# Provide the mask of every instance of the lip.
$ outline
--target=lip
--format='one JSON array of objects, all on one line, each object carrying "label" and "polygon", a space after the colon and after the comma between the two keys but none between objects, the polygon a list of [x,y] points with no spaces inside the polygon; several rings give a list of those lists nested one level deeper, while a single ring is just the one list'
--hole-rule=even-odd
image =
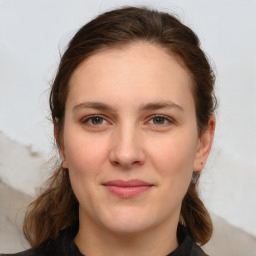
[{"label": "lip", "polygon": [[114,180],[103,183],[103,184],[107,189],[108,191],[117,196],[125,198],[130,198],[135,197],[147,191],[152,188],[153,184],[140,180],[136,179],[133,179],[131,180],[126,181],[122,180]]}]

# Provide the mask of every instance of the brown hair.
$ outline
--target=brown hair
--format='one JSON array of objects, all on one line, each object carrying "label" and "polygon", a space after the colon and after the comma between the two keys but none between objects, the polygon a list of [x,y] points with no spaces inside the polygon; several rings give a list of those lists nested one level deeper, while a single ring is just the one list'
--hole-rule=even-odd
[{"label": "brown hair", "polygon": [[[209,118],[213,114],[215,109],[214,84],[214,76],[206,56],[200,48],[200,43],[198,38],[192,30],[183,24],[176,18],[169,14],[146,8],[127,7],[108,12],[99,16],[85,25],[78,31],[70,42],[61,60],[50,94],[50,106],[53,123],[57,128],[59,136],[57,140],[58,147],[62,147],[62,136],[65,111],[65,104],[68,93],[70,79],[74,71],[82,61],[98,51],[113,47],[125,45],[139,41],[145,41],[157,45],[174,54],[181,60],[190,74],[194,82],[193,94],[194,94],[197,122],[199,134],[202,134],[208,126]],[[26,215],[24,225],[24,231],[25,235],[32,247],[36,247],[46,240],[57,237],[61,229],[74,224],[78,222],[78,202],[72,190],[70,182],[68,170],[63,169],[60,165],[49,180],[48,188],[32,204]],[[203,203],[200,199],[197,192],[198,175],[194,177],[183,200],[182,204],[181,215],[185,224],[199,244],[205,244],[210,238],[212,234],[212,224],[210,216]]]}]

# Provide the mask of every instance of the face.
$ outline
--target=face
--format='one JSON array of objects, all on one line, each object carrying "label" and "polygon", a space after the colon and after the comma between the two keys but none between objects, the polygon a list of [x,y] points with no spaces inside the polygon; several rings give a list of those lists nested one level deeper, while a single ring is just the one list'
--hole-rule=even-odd
[{"label": "face", "polygon": [[175,57],[168,54],[161,48],[147,43],[136,43],[123,48],[108,49],[98,53],[85,60],[73,73],[70,83],[70,88],[66,104],[63,138],[63,148],[61,152],[64,159],[63,166],[69,169],[71,184],[80,206],[79,214],[80,222],[92,227],[99,227],[103,230],[119,233],[139,232],[162,226],[177,224],[179,217],[182,200],[191,181],[192,172],[202,169],[201,161],[205,161],[208,154],[203,141],[198,135],[195,112],[195,106],[192,94],[192,81],[188,73],[179,63]]}]

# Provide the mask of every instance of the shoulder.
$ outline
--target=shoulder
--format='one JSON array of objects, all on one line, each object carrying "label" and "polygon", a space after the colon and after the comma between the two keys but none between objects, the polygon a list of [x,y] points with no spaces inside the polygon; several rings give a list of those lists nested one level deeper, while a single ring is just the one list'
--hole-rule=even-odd
[{"label": "shoulder", "polygon": [[30,249],[22,252],[10,254],[0,254],[0,256],[33,256],[37,255],[35,251],[36,250]]},{"label": "shoulder", "polygon": [[195,242],[192,246],[191,252],[191,256],[210,256],[204,252],[200,246],[198,246]]},{"label": "shoulder", "polygon": [[179,224],[177,232],[177,236],[179,244],[179,247],[174,251],[167,256],[208,256],[201,248],[196,242],[189,230],[185,227]]},{"label": "shoulder", "polygon": [[41,244],[39,247],[21,252],[13,254],[0,254],[0,256],[55,256],[59,255],[63,256],[70,255],[77,256],[81,256],[80,251],[79,253],[78,249],[73,242],[73,239],[77,231],[77,227],[76,226],[72,226],[70,227],[65,229],[60,232],[59,236],[55,239],[50,239]]},{"label": "shoulder", "polygon": [[[40,245],[39,247],[30,249],[22,252],[11,254],[4,254],[0,255],[1,256],[49,256],[62,255],[57,253],[61,253],[63,251],[63,247],[58,246],[60,245],[58,240],[50,240]],[[63,256],[65,255],[64,253]]]},{"label": "shoulder", "polygon": [[37,248],[33,249],[29,249],[25,251],[20,252],[11,254],[0,254],[0,256],[43,256],[50,255],[48,256],[52,255],[52,256],[55,254],[53,253],[52,252],[53,247],[52,249],[51,247],[49,251],[49,247],[48,249],[47,244],[45,244]]},{"label": "shoulder", "polygon": [[[37,248],[27,250],[22,252],[11,254],[0,254],[0,256],[51,256],[60,255],[57,253],[61,253],[63,248],[58,246],[60,245],[54,241],[47,241],[49,242],[43,244]],[[65,255],[64,253],[63,256]]]},{"label": "shoulder", "polygon": [[[58,239],[51,239],[46,241],[36,248],[32,248],[28,250],[17,253],[9,254],[3,254],[0,256],[49,256],[62,255],[62,254],[58,254],[58,253],[63,251],[63,247],[61,246],[60,245],[61,240],[60,239],[61,237],[56,238]],[[65,254],[64,253],[63,256],[65,256]]]}]

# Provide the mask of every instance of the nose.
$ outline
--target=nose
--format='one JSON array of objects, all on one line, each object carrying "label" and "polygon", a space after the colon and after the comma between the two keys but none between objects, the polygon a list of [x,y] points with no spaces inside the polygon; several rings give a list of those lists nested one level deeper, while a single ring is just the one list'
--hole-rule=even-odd
[{"label": "nose", "polygon": [[109,157],[110,161],[113,165],[121,167],[125,169],[130,169],[136,166],[144,164],[145,160],[145,156],[139,134],[139,131],[136,130],[136,127],[132,127],[128,125],[124,125],[121,127],[117,128],[112,137],[111,147]]}]

